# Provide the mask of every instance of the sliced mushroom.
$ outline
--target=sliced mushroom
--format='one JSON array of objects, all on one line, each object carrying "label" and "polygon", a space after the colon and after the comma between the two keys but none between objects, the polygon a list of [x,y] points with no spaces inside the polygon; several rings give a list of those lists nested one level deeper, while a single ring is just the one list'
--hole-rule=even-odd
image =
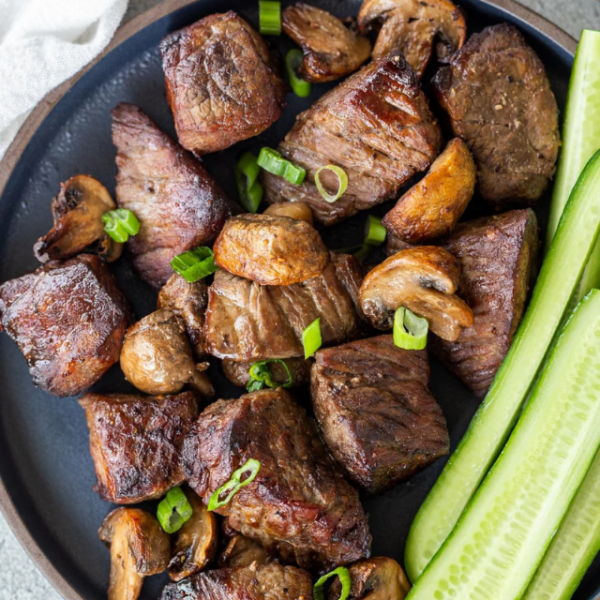
[{"label": "sliced mushroom", "polygon": [[111,512],[104,521],[98,533],[100,539],[110,546],[111,562],[110,583],[108,593],[108,600],[135,600],[139,597],[144,577],[164,572],[168,565],[170,554],[170,539],[153,516],[143,510],[134,508],[120,508]]},{"label": "sliced mushroom", "polygon": [[363,311],[374,327],[384,330],[390,329],[393,324],[394,312],[401,307],[408,308],[417,315],[427,319],[430,330],[444,340],[455,342],[463,328],[473,326],[473,313],[466,303],[456,295],[460,279],[460,269],[456,258],[444,249],[432,246],[421,246],[400,251],[387,259],[367,274],[361,286],[359,297]]},{"label": "sliced mushroom", "polygon": [[284,32],[302,48],[305,57],[299,69],[300,74],[305,80],[316,83],[334,81],[355,71],[368,60],[371,52],[371,44],[368,38],[356,34],[351,27],[346,26],[341,20],[325,10],[300,2],[286,8],[282,15],[282,25]]},{"label": "sliced mushroom", "polygon": [[422,77],[431,56],[435,39],[438,60],[445,62],[450,55],[463,46],[466,38],[466,25],[464,17],[458,7],[449,0],[364,0],[359,13],[358,20],[361,31],[365,32],[381,24],[381,28],[371,56],[376,59],[401,51],[418,76]]},{"label": "sliced mushroom", "polygon": [[192,491],[188,489],[184,491],[193,510],[191,517],[174,536],[173,557],[169,564],[169,575],[172,581],[179,581],[200,571],[209,565],[213,560],[216,554],[218,541],[218,527],[215,515],[208,511],[198,496]]},{"label": "sliced mushroom", "polygon": [[230,273],[256,282],[263,285],[289,285],[301,282],[321,274],[329,262],[329,253],[318,232],[306,222],[281,216],[273,216],[262,214],[244,214],[231,218],[226,222],[213,247],[215,263]]},{"label": "sliced mushroom", "polygon": [[309,204],[299,201],[297,202],[283,202],[270,205],[264,212],[264,214],[274,216],[282,216],[307,222],[308,224],[313,225],[313,214]]},{"label": "sliced mushroom", "polygon": [[41,262],[57,259],[63,260],[83,252],[97,254],[104,257],[109,263],[115,260],[122,254],[123,245],[112,240],[105,232],[102,214],[118,208],[107,190],[98,180],[86,175],[76,175],[61,185],[61,190],[52,202],[54,225],[52,229],[34,245],[34,253]]},{"label": "sliced mushroom", "polygon": [[[358,562],[349,567],[349,571],[351,579],[351,588],[348,600],[403,600],[409,593],[411,586],[402,568],[395,560],[385,557],[370,558]],[[337,600],[341,595],[342,591],[340,581],[336,578],[329,590],[329,600]]]},{"label": "sliced mushroom", "polygon": [[128,329],[120,356],[120,364],[126,378],[141,391],[153,395],[175,394],[188,384],[195,388],[204,396],[212,396],[212,387],[204,371],[208,367],[207,363],[195,364],[191,345],[186,335],[183,320],[171,309],[161,309],[143,318]]},{"label": "sliced mushroom", "polygon": [[254,563],[261,565],[267,564],[271,561],[271,557],[265,548],[259,543],[240,534],[234,534],[229,541],[225,549],[221,554],[218,561],[219,568],[240,568],[247,567]]},{"label": "sliced mushroom", "polygon": [[426,176],[401,197],[393,209],[385,215],[382,221],[387,230],[408,243],[419,244],[450,234],[465,210],[473,195],[476,181],[476,168],[468,147],[461,138],[455,138],[450,141],[445,149],[432,164]]}]

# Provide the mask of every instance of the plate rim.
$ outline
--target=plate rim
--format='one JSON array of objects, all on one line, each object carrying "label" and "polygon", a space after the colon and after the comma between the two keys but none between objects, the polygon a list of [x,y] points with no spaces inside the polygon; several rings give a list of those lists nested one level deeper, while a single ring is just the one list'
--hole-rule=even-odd
[{"label": "plate rim", "polygon": [[[0,162],[0,195],[1,197],[15,167],[32,138],[55,106],[79,79],[113,50],[142,30],[156,21],[180,9],[203,0],[164,0],[160,4],[142,13],[124,25],[120,26],[105,50],[73,76],[46,94],[34,109],[23,124]],[[55,590],[66,600],[85,600],[59,571],[41,548],[25,524],[0,474],[0,509],[9,527],[22,547],[38,569]],[[482,4],[497,8],[521,20],[548,38],[569,54],[574,57],[577,45],[576,39],[546,18],[514,0],[476,0]]]}]

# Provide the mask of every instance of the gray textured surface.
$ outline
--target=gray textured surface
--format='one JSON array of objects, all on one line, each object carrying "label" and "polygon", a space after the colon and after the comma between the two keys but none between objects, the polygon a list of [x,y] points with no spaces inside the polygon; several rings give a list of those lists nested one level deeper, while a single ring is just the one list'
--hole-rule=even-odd
[{"label": "gray textured surface", "polygon": [[[21,548],[0,514],[0,600],[60,600],[60,596],[55,592],[38,571]],[[520,0],[523,4],[542,14],[577,38],[582,28],[600,29],[600,0]],[[161,0],[130,0],[130,6],[125,19],[130,20],[145,10],[159,4]]]}]

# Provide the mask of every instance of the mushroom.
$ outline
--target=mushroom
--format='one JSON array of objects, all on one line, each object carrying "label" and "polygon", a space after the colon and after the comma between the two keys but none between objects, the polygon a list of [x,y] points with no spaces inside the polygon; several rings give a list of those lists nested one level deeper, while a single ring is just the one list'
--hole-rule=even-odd
[{"label": "mushroom", "polygon": [[295,202],[288,201],[272,204],[264,212],[264,214],[274,216],[282,216],[307,222],[308,224],[313,225],[313,214],[310,206],[306,203],[301,201]]},{"label": "mushroom", "polygon": [[173,556],[169,564],[169,575],[172,581],[179,581],[200,571],[210,564],[216,555],[218,540],[218,527],[215,515],[208,511],[198,496],[189,489],[184,492],[193,510],[192,515],[174,535]]},{"label": "mushroom", "polygon": [[161,309],[143,318],[128,329],[120,356],[120,364],[126,379],[141,391],[153,395],[177,394],[187,383],[198,391],[204,396],[211,396],[213,392],[212,387],[204,371],[208,368],[208,363],[195,364],[192,348],[185,332],[185,326],[182,318],[170,309]]},{"label": "mushroom", "polygon": [[170,539],[153,516],[143,510],[135,508],[118,508],[110,513],[105,519],[98,532],[99,538],[110,547],[111,560],[110,583],[108,593],[108,600],[135,600],[139,597],[144,577],[164,572],[168,565],[170,552]]},{"label": "mushroom", "polygon": [[229,541],[225,549],[221,554],[218,561],[219,568],[240,568],[247,567],[254,563],[261,565],[267,564],[272,560],[266,549],[259,543],[240,534],[234,534]]},{"label": "mushroom", "polygon": [[407,308],[417,315],[427,319],[430,330],[441,338],[448,341],[456,341],[462,329],[473,325],[473,313],[467,304],[456,295],[460,279],[460,271],[457,259],[447,251],[441,248],[432,246],[421,246],[403,250],[390,257],[367,274],[361,286],[359,294],[360,302],[363,311],[373,326],[379,329],[386,330],[392,328],[395,311],[401,307]]},{"label": "mushroom", "polygon": [[34,245],[34,253],[42,263],[54,259],[66,259],[83,252],[97,254],[104,257],[109,262],[116,260],[122,253],[123,245],[112,240],[105,231],[102,215],[107,212],[118,208],[106,188],[94,178],[86,175],[76,175],[61,185],[61,190],[52,202],[54,225],[52,229]]},{"label": "mushroom", "polygon": [[358,20],[361,31],[366,32],[381,23],[381,27],[372,55],[374,59],[381,58],[400,51],[421,79],[431,57],[434,43],[437,37],[436,53],[439,61],[445,62],[450,55],[462,47],[466,38],[466,25],[465,20],[459,8],[449,0],[364,0],[359,13]]},{"label": "mushroom", "polygon": [[476,181],[476,168],[470,152],[464,141],[459,138],[453,138],[444,150],[432,164],[426,176],[404,194],[398,201],[394,208],[386,214],[382,221],[387,230],[407,243],[417,244],[450,234],[465,210],[473,195]]},{"label": "mushroom", "polygon": [[[351,586],[349,600],[403,600],[409,593],[411,586],[402,568],[395,560],[385,557],[376,557],[362,560],[349,567]],[[330,588],[328,600],[337,600],[341,595],[342,591],[340,581],[336,578]]]}]

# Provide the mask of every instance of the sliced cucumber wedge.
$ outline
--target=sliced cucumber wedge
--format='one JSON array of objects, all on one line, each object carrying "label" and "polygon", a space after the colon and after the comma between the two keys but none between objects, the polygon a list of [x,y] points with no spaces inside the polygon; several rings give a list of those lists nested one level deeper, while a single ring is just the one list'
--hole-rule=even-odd
[{"label": "sliced cucumber wedge", "polygon": [[529,391],[533,384],[573,294],[597,237],[600,224],[600,151],[588,163],[574,188],[549,251],[545,259],[528,308],[509,351],[496,376],[488,394],[473,419],[466,433],[418,513],[409,533],[405,555],[407,573],[414,583],[455,526],[465,508],[501,450],[520,412]]},{"label": "sliced cucumber wedge", "polygon": [[569,600],[572,596],[595,556],[600,550],[600,451],[593,462],[570,508],[524,596],[522,600]]},{"label": "sliced cucumber wedge", "polygon": [[600,291],[594,289],[579,305],[557,340],[537,384],[508,442],[450,536],[409,593],[408,600],[447,600],[456,599],[485,600],[519,600],[526,589],[589,468],[600,445]]}]

